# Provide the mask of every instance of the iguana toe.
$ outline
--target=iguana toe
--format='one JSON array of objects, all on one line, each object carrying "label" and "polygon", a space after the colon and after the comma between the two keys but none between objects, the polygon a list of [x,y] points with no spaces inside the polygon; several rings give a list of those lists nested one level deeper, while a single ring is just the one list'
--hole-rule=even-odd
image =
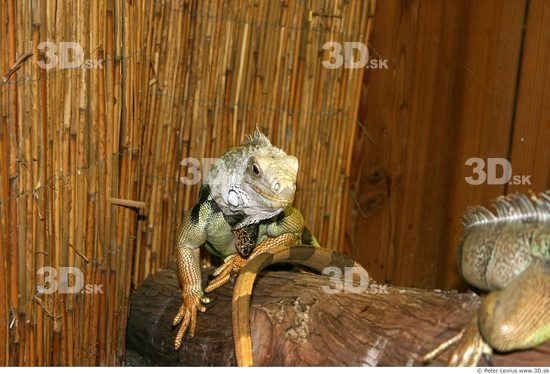
[{"label": "iguana toe", "polygon": [[478,319],[476,315],[458,334],[443,343],[426,355],[424,357],[423,361],[428,362],[432,360],[450,347],[453,347],[449,356],[448,362],[448,366],[476,366],[483,355],[491,355],[492,351],[488,344],[485,342],[480,334],[478,324]]},{"label": "iguana toe", "polygon": [[178,325],[181,321],[181,325],[178,330],[175,340],[175,349],[178,350],[181,346],[185,333],[189,326],[189,336],[193,338],[195,331],[196,325],[197,311],[206,312],[206,308],[202,303],[206,301],[210,302],[210,299],[200,295],[183,295],[183,302],[178,312],[173,321],[173,325]]},{"label": "iguana toe", "polygon": [[224,263],[213,272],[215,277],[208,285],[205,289],[205,292],[211,292],[216,289],[222,286],[228,282],[233,274],[237,274],[243,266],[247,263],[248,259],[244,258],[238,254],[234,254],[227,257]]}]

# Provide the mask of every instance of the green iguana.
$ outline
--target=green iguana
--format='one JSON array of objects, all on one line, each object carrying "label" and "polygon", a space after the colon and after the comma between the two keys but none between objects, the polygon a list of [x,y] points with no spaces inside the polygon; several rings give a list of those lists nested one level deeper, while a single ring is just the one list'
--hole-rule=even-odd
[{"label": "green iguana", "polygon": [[[205,304],[211,301],[204,295],[229,281],[230,277],[241,269],[249,259],[271,248],[302,243],[318,245],[305,226],[301,212],[291,207],[295,193],[298,162],[296,158],[271,145],[270,141],[257,130],[242,146],[234,148],[222,156],[212,167],[201,188],[199,201],[184,217],[177,239],[177,254],[178,270],[182,291],[183,303],[173,321],[174,325],[181,323],[175,341],[175,348],[179,349],[188,326],[190,336],[194,335],[197,311],[206,312]],[[199,264],[199,248],[203,245],[215,255],[224,259],[224,264],[214,271],[214,278],[203,291],[201,281],[201,272]]]},{"label": "green iguana", "polygon": [[534,347],[550,339],[550,190],[530,199],[524,195],[518,194],[498,198],[495,202],[496,214],[483,207],[470,207],[463,218],[464,232],[458,251],[458,269],[467,282],[477,288],[489,292],[483,301],[478,312],[464,329],[457,335],[439,346],[424,357],[424,361],[430,361],[448,347],[456,344],[450,356],[449,365],[456,366],[475,366],[483,354],[490,355],[493,349],[502,352]]}]

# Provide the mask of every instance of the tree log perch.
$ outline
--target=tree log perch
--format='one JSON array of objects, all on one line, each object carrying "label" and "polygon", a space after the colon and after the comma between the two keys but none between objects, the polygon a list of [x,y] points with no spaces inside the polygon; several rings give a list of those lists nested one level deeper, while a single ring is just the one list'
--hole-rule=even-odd
[{"label": "tree log perch", "polygon": [[[254,288],[251,311],[253,352],[256,365],[295,366],[400,366],[421,365],[421,357],[440,343],[455,335],[466,323],[477,309],[481,299],[477,295],[384,286],[360,293],[343,292],[332,294],[325,292],[322,287],[331,284],[327,277],[306,273],[283,271],[265,271],[258,279]],[[127,332],[127,349],[140,356],[150,365],[211,366],[230,366],[236,364],[233,345],[231,321],[231,300],[233,285],[227,285],[210,294],[215,299],[206,313],[199,313],[195,338],[186,337],[181,349],[176,352],[173,347],[176,330],[171,323],[181,304],[179,285],[175,270],[163,270],[148,278],[132,296]],[[550,366],[550,341],[537,348],[505,354],[494,353],[491,361],[494,366]],[[444,366],[448,351],[431,364]],[[488,365],[482,358],[481,365]]]}]

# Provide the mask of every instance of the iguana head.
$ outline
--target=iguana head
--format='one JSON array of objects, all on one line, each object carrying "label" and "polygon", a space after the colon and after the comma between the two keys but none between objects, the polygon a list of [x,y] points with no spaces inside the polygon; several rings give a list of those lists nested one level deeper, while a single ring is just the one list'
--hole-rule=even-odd
[{"label": "iguana head", "polygon": [[233,227],[238,228],[270,218],[278,214],[292,204],[296,188],[296,179],[298,167],[298,160],[293,156],[288,155],[280,149],[271,145],[267,137],[257,130],[252,136],[248,136],[244,144],[229,151],[216,161],[205,180],[205,184],[208,184],[213,198],[226,215],[240,215],[244,217]]}]

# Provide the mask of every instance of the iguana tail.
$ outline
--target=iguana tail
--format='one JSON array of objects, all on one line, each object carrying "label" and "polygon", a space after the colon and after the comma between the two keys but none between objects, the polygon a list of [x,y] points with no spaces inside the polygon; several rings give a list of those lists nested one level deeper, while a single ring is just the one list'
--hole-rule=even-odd
[{"label": "iguana tail", "polygon": [[312,246],[317,248],[321,247],[319,243],[308,228],[304,226],[301,237],[301,241],[300,241],[302,245]]},{"label": "iguana tail", "polygon": [[344,272],[346,267],[362,266],[340,253],[323,248],[302,245],[290,247],[278,247],[259,254],[250,260],[240,272],[235,285],[232,302],[232,315],[233,331],[237,362],[239,366],[253,366],[251,333],[250,328],[250,303],[253,286],[256,276],[267,266],[277,263],[286,263],[303,265],[321,273],[326,267],[338,267]]}]

